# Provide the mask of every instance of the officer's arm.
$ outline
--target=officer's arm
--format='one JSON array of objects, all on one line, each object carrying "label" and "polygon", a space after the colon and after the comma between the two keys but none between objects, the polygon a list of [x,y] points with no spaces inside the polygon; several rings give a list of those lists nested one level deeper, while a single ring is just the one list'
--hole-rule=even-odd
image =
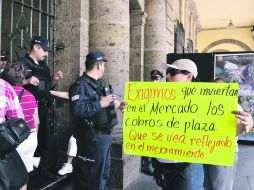
[{"label": "officer's arm", "polygon": [[57,97],[67,99],[69,99],[69,93],[68,92],[58,91],[50,90],[50,94]]},{"label": "officer's arm", "polygon": [[32,85],[37,86],[39,83],[39,79],[37,77],[33,76],[31,76],[31,77],[24,80],[22,84],[25,86],[28,85]]},{"label": "officer's arm", "polygon": [[101,106],[99,100],[95,101],[96,100],[91,100],[88,95],[87,89],[82,85],[79,84],[81,83],[77,83],[71,87],[69,92],[70,98],[70,107],[72,115],[79,118],[89,117],[93,115],[97,112],[101,110]]},{"label": "officer's arm", "polygon": [[33,76],[33,74],[32,70],[28,65],[30,64],[27,62],[31,62],[26,58],[24,58],[17,61],[23,64],[22,65],[26,68],[27,72],[27,74],[25,80],[23,80],[22,84],[23,86],[30,85],[37,86],[39,83],[39,79],[37,77]]},{"label": "officer's arm", "polygon": [[61,80],[62,78],[63,80],[63,75],[62,70],[61,72],[60,70],[56,72],[53,77],[51,81],[51,88],[52,90],[55,86],[57,81]]}]

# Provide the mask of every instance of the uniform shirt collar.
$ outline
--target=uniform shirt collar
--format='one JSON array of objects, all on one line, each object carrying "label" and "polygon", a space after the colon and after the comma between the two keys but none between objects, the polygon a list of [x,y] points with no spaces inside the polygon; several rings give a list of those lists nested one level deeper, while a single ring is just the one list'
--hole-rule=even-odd
[{"label": "uniform shirt collar", "polygon": [[89,76],[85,73],[83,73],[83,76],[87,78],[98,87],[100,84],[100,80],[97,80]]}]

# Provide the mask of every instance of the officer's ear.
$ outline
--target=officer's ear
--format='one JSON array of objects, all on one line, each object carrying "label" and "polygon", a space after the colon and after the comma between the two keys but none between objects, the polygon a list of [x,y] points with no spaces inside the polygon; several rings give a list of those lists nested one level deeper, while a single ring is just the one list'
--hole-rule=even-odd
[{"label": "officer's ear", "polygon": [[99,62],[96,62],[97,68],[99,71],[100,67],[104,66],[103,65],[103,62],[97,61]]},{"label": "officer's ear", "polygon": [[95,67],[98,71],[99,69],[99,62],[96,62],[94,66],[94,69]]},{"label": "officer's ear", "polygon": [[35,52],[36,51],[42,49],[42,47],[38,44],[34,44],[33,48]]}]

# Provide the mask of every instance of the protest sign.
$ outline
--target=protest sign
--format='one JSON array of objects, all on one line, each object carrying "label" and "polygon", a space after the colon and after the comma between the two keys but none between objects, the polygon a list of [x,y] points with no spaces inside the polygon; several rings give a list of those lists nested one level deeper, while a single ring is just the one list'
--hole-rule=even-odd
[{"label": "protest sign", "polygon": [[228,166],[233,165],[235,144],[236,126],[236,119],[232,111],[237,109],[238,84],[234,83],[187,83],[161,82],[157,83],[151,82],[127,82],[125,86],[125,101],[129,104],[124,112],[123,125],[123,141],[124,153],[128,154],[152,157],[195,163],[203,163]]}]

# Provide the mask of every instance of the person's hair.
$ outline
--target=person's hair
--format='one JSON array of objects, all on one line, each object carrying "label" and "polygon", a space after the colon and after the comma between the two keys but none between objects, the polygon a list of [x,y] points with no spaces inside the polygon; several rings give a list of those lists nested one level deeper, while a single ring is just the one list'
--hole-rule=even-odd
[{"label": "person's hair", "polygon": [[4,79],[12,85],[21,86],[24,79],[25,79],[27,72],[27,70],[23,64],[19,62],[15,62],[13,63],[9,63],[4,70],[3,75],[4,75]]},{"label": "person's hair", "polygon": [[30,51],[32,51],[34,46],[35,45],[37,44],[31,43],[30,46]]},{"label": "person's hair", "polygon": [[219,82],[226,82],[221,78],[218,77],[214,79],[213,82],[216,82],[214,83]]},{"label": "person's hair", "polygon": [[91,71],[94,67],[96,64],[100,64],[103,62],[99,61],[96,61],[88,59],[87,59],[85,63],[86,69],[86,71]]},{"label": "person's hair", "polygon": [[92,60],[88,59],[87,59],[85,63],[86,69],[88,71],[92,70],[96,62]]},{"label": "person's hair", "polygon": [[35,45],[42,47],[41,46],[40,44],[32,43],[30,45],[30,53],[32,51]]},{"label": "person's hair", "polygon": [[192,80],[192,82],[201,82],[200,78],[197,76],[196,79],[193,75]]}]

